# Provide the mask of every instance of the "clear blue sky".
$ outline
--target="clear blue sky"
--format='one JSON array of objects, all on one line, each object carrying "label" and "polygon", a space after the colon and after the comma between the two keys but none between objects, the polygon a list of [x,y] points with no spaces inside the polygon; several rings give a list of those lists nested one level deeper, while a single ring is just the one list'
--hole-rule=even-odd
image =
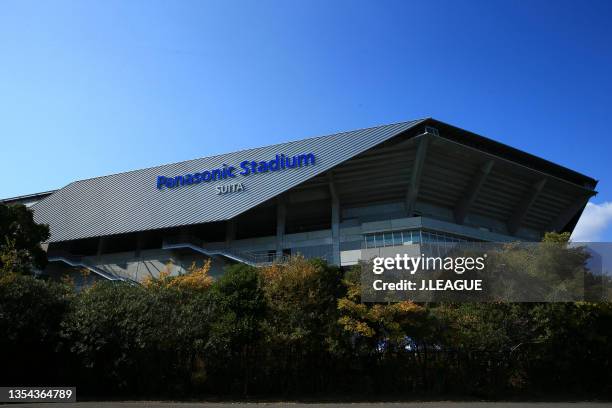
[{"label": "clear blue sky", "polygon": [[[612,202],[610,122],[612,118],[612,2],[426,1],[248,1],[36,1],[3,1],[0,8],[0,76],[1,198],[58,188],[74,180],[322,134],[430,116],[476,132],[569,167],[601,180],[594,204]],[[612,241],[610,227],[603,237]]]}]

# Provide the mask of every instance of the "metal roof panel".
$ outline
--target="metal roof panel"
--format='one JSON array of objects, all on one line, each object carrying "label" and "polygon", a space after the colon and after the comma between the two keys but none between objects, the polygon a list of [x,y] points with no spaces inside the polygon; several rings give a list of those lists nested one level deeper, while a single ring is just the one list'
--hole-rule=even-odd
[{"label": "metal roof panel", "polygon": [[[51,242],[55,242],[204,223],[230,219],[351,158],[419,124],[424,120],[411,121],[318,137],[170,164],[73,182],[52,194],[33,206],[35,222],[50,224]],[[237,167],[243,161],[269,161],[279,154],[289,156],[312,153],[316,156],[316,165],[296,169],[240,176],[236,178],[173,188],[157,189],[157,176],[173,177],[219,168],[225,164]],[[245,187],[244,191],[225,195],[216,195],[215,186],[241,181]]]}]

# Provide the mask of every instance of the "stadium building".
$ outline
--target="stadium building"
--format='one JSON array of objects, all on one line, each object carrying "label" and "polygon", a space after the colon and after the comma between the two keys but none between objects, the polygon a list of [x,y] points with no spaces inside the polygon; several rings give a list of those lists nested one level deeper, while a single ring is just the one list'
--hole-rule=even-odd
[{"label": "stadium building", "polygon": [[168,268],[171,273],[182,273],[192,264],[212,259],[213,274],[220,274],[227,263],[240,262],[256,266],[282,260],[291,254],[323,258],[342,267],[357,263],[364,249],[420,243],[471,241],[538,241],[546,231],[572,231],[590,197],[594,196],[597,180],[551,162],[459,128],[429,118],[318,137],[78,181],[57,190],[3,200],[7,203],[22,203],[33,208],[35,221],[50,225],[51,236],[46,245],[50,265],[41,273],[56,276],[69,272],[88,271],[86,279],[141,280]]}]

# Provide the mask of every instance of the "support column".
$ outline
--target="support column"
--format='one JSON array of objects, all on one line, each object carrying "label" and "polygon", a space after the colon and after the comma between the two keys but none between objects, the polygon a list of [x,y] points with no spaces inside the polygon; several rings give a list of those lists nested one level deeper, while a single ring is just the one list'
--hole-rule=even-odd
[{"label": "support column", "polygon": [[140,257],[141,252],[143,247],[144,247],[144,241],[145,233],[143,232],[139,232],[137,235],[137,242],[135,254],[136,257]]},{"label": "support column", "polygon": [[277,201],[277,209],[276,232],[276,255],[277,259],[281,259],[283,255],[284,244],[284,240],[286,221],[286,205],[285,201],[283,197],[279,197]]},{"label": "support column", "polygon": [[179,227],[179,236],[181,240],[186,242],[190,240],[190,230],[189,226],[183,226]]},{"label": "support column", "polygon": [[507,224],[508,231],[512,234],[516,233],[520,227],[530,208],[537,199],[539,195],[543,189],[546,183],[547,179],[545,178],[533,184],[527,194],[523,198],[508,221]]},{"label": "support column", "polygon": [[406,197],[406,211],[408,217],[412,217],[417,199],[423,169],[428,147],[431,137],[431,133],[426,133],[421,135],[418,144],[416,155],[411,174],[410,182]]},{"label": "support column", "polygon": [[107,245],[106,237],[100,237],[98,241],[97,254],[96,252],[97,256],[103,255],[102,254],[105,252]]},{"label": "support column", "polygon": [[236,223],[234,219],[229,219],[226,223],[225,245],[229,248],[230,247],[233,240],[235,240],[236,234]]},{"label": "support column", "polygon": [[463,224],[466,216],[472,205],[475,201],[482,186],[486,180],[492,169],[495,162],[491,160],[484,163],[475,174],[470,184],[456,207],[454,213],[456,224]]},{"label": "support column", "polygon": [[334,180],[333,172],[328,172],[331,200],[331,219],[332,241],[332,263],[335,265],[340,266],[340,236],[339,232],[340,216],[340,203]]}]

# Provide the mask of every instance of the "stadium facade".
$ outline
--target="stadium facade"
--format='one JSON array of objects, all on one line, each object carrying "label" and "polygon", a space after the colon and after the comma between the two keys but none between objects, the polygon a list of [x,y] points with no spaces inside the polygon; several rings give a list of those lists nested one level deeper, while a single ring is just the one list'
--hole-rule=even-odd
[{"label": "stadium facade", "polygon": [[597,180],[551,162],[459,128],[430,118],[340,133],[78,181],[57,190],[3,200],[7,203],[24,203],[33,209],[36,222],[49,224],[51,236],[46,245],[50,263],[42,273],[52,276],[87,271],[87,279],[140,280],[169,268],[171,273],[182,273],[192,264],[212,259],[213,274],[221,273],[225,264],[239,262],[259,266],[296,254],[322,258],[343,267],[357,263],[364,249],[433,242],[482,241],[537,241],[548,231],[572,231],[590,197],[594,196]]}]

